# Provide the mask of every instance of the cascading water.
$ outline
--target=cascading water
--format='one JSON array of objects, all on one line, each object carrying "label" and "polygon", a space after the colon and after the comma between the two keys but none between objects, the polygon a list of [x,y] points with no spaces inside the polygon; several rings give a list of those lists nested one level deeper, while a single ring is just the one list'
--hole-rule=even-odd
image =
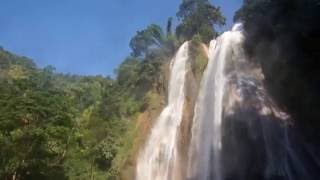
[{"label": "cascading water", "polygon": [[[262,70],[259,64],[251,63],[245,55],[243,48],[243,43],[244,37],[241,24],[236,24],[231,31],[226,32],[219,37],[211,42],[209,50],[209,61],[201,83],[199,94],[195,108],[192,127],[192,135],[189,150],[188,171],[187,180],[224,180],[228,179],[251,180],[261,179],[268,180],[274,179],[289,180],[296,180],[305,178],[310,179],[317,179],[317,170],[319,164],[316,160],[308,158],[301,152],[306,152],[311,148],[304,144],[299,139],[299,134],[296,129],[289,125],[292,121],[289,115],[281,110],[276,104],[268,93],[264,84],[264,78]],[[314,150],[307,155],[314,157]]]},{"label": "cascading water", "polygon": [[[226,32],[216,39],[211,41],[208,54],[209,60],[202,79],[193,115],[188,121],[183,121],[183,107],[189,91],[185,95],[186,77],[189,73],[187,66],[188,54],[188,43],[183,44],[177,53],[176,57],[171,61],[171,76],[169,84],[169,99],[168,104],[159,117],[143,150],[138,157],[136,180],[225,180],[229,179],[250,180],[270,180],[277,179],[281,180],[318,179],[320,161],[315,148],[302,142],[296,129],[291,126],[292,119],[277,106],[265,87],[263,73],[259,64],[251,63],[245,56],[243,45],[244,37],[241,24],[236,24],[231,31]],[[181,132],[191,132],[191,136],[182,136]],[[189,127],[188,131],[180,131],[185,127]]]},{"label": "cascading water", "polygon": [[169,85],[169,95],[168,104],[162,112],[156,122],[154,127],[152,128],[150,136],[143,150],[139,155],[137,163],[137,169],[136,180],[159,180],[174,179],[174,172],[178,165],[177,158],[178,151],[177,148],[177,134],[178,128],[181,122],[185,95],[185,86],[186,66],[188,58],[188,41],[181,46],[176,55],[171,62],[171,75]]},{"label": "cascading water", "polygon": [[211,179],[218,180],[222,179],[221,174],[220,156],[221,148],[221,125],[223,105],[224,90],[226,78],[224,73],[226,60],[230,59],[233,52],[232,48],[234,44],[242,39],[242,34],[234,27],[234,31],[226,32],[216,40],[211,41],[209,51],[209,61],[201,83],[199,95],[196,105],[192,131],[192,136],[189,153],[188,178],[191,179],[204,180]]}]

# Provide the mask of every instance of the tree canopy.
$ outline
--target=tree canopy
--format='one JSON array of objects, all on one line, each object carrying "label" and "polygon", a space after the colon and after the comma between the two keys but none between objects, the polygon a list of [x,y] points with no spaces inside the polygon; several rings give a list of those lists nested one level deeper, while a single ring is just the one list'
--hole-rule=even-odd
[{"label": "tree canopy", "polygon": [[164,40],[164,34],[161,27],[157,25],[153,24],[141,31],[137,31],[137,34],[132,38],[130,42],[130,46],[132,50],[132,55],[136,57],[145,56],[148,51],[152,50],[152,48],[162,47],[161,46]]},{"label": "tree canopy", "polygon": [[181,20],[181,24],[178,25],[176,31],[177,36],[184,39],[190,40],[193,36],[197,34],[201,36],[202,40],[207,43],[219,34],[217,32],[214,27],[217,25],[221,26],[225,24],[225,19],[222,15],[219,7],[216,7],[207,0],[183,0],[178,10],[177,17]]}]

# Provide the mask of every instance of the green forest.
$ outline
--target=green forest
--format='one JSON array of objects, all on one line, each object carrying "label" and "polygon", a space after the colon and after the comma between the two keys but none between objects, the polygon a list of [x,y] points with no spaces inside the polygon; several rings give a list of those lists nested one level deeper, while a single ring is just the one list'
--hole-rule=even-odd
[{"label": "green forest", "polygon": [[[122,179],[121,174],[128,177],[133,175],[122,171],[132,163],[132,157],[136,155],[137,138],[141,132],[137,125],[137,119],[143,112],[161,109],[165,101],[167,90],[167,68],[168,64],[178,48],[183,42],[190,40],[192,44],[192,56],[197,57],[194,68],[195,73],[202,73],[206,65],[199,56],[199,47],[202,43],[207,44],[221,33],[217,29],[225,25],[225,19],[219,7],[214,6],[207,0],[183,0],[180,5],[175,17],[168,17],[166,28],[152,23],[144,29],[137,31],[128,45],[131,51],[115,71],[115,77],[93,76],[88,76],[58,73],[52,65],[40,69],[30,58],[16,55],[2,48],[0,50],[0,179],[8,180],[77,179]],[[240,20],[246,22],[244,27],[250,34],[246,43],[247,53],[254,57],[264,57],[269,45],[278,35],[282,37],[278,42],[281,49],[288,49],[293,40],[311,44],[300,51],[295,51],[297,47],[290,49],[297,54],[284,61],[285,54],[280,54],[274,59],[268,61],[264,58],[255,58],[260,60],[267,75],[267,83],[271,90],[281,103],[299,119],[310,116],[310,122],[300,122],[307,133],[314,138],[319,136],[317,131],[319,112],[319,102],[312,101],[313,97],[318,97],[319,68],[318,58],[320,53],[309,53],[303,62],[296,57],[304,58],[305,52],[316,52],[319,48],[308,34],[315,33],[314,29],[319,27],[319,22],[314,14],[319,2],[310,0],[303,2],[296,0],[285,10],[274,7],[283,7],[288,1],[264,0],[246,0],[242,8],[236,13],[235,21]],[[297,22],[292,19],[288,21],[288,17],[294,14],[289,8],[301,7],[296,13],[310,12]],[[261,46],[254,47],[253,43],[263,42]],[[289,93],[282,87],[289,87],[293,90]],[[278,69],[282,67],[286,69],[285,73]],[[305,98],[293,96],[298,93]],[[311,20],[317,24],[310,25]],[[288,13],[282,16],[283,11]],[[279,19],[274,16],[284,17]],[[296,31],[290,31],[291,27]]]}]

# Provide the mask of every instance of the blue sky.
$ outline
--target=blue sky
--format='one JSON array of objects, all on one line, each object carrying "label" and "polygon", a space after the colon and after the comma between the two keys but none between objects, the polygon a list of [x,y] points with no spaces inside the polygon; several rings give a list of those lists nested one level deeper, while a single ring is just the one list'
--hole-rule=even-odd
[{"label": "blue sky", "polygon": [[[53,65],[60,72],[90,75],[113,75],[113,71],[123,60],[130,52],[128,45],[131,38],[137,30],[140,30],[152,23],[158,24],[164,27],[169,16],[174,17],[177,11],[181,0],[0,0],[1,4],[0,9],[0,45],[6,49],[19,55],[27,56],[32,59],[41,67],[48,65]],[[228,18],[227,27],[229,28],[232,24],[233,13],[241,6],[243,0],[210,0],[215,5],[221,6],[223,14]]]}]

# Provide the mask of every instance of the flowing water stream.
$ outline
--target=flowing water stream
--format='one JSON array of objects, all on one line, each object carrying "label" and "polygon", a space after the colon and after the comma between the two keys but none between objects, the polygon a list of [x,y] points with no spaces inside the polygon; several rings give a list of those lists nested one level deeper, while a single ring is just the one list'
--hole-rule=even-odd
[{"label": "flowing water stream", "polygon": [[201,83],[200,91],[196,105],[194,118],[193,120],[192,137],[190,147],[188,173],[188,179],[206,180],[209,179],[221,180],[220,159],[221,145],[221,127],[222,119],[223,101],[226,78],[225,75],[225,67],[226,61],[232,57],[233,49],[233,44],[238,43],[242,40],[242,35],[240,31],[239,32],[236,25],[233,31],[226,32],[216,39],[211,41],[209,49],[209,61]]},{"label": "flowing water stream", "polygon": [[150,136],[144,148],[138,158],[136,180],[160,180],[173,179],[175,170],[178,165],[176,160],[178,151],[177,148],[177,134],[178,128],[181,122],[183,108],[185,97],[185,86],[186,66],[188,58],[188,41],[181,46],[176,55],[171,62],[171,74],[169,84],[169,94],[168,105],[164,109],[160,115],[151,131]]},{"label": "flowing water stream", "polygon": [[[245,56],[243,45],[244,37],[241,24],[235,24],[231,31],[225,32],[215,40],[211,41],[208,54],[209,60],[201,81],[198,95],[195,105],[193,117],[191,116],[190,121],[182,121],[184,104],[186,97],[186,85],[189,59],[188,52],[189,45],[188,41],[182,45],[171,62],[171,75],[169,85],[169,93],[168,104],[158,118],[143,149],[138,156],[136,175],[136,180],[225,180],[229,179],[244,180],[298,180],[304,177],[308,179],[317,179],[318,175],[317,169],[320,163],[317,159],[317,153],[313,147],[300,141],[296,129],[288,124],[292,121],[290,116],[279,108],[268,93],[264,84],[264,78],[262,70],[258,64],[252,63]],[[190,127],[189,136],[183,136],[189,138],[189,143],[181,143],[181,127]],[[181,153],[181,149],[186,150]],[[183,123],[191,123],[187,125]]]}]

